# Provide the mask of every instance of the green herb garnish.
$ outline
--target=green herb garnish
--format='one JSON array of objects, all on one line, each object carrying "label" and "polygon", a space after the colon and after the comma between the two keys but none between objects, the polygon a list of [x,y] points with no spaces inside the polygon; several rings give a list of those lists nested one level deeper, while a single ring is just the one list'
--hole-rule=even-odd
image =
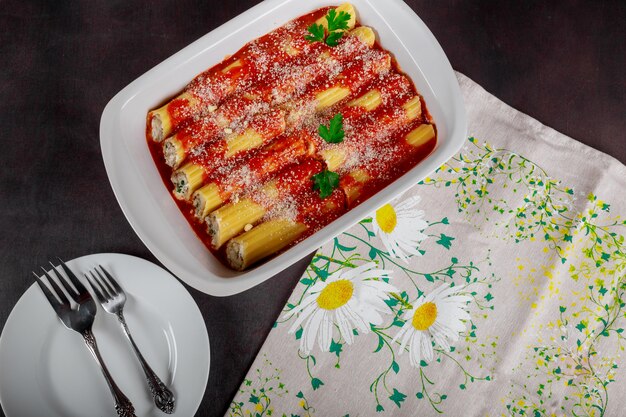
[{"label": "green herb garnish", "polygon": [[339,39],[343,36],[344,32],[340,31],[336,32],[333,32],[328,35],[325,42],[327,45],[332,47],[337,46]]},{"label": "green herb garnish", "polygon": [[333,32],[339,30],[344,30],[348,29],[348,23],[351,17],[352,16],[348,13],[342,10],[338,15],[335,9],[330,9],[327,15],[326,14],[326,18],[328,25],[328,31]]},{"label": "green herb garnish", "polygon": [[325,170],[311,177],[314,183],[313,189],[319,190],[321,199],[324,199],[328,197],[332,194],[333,190],[339,186],[339,176],[337,173],[327,170]]},{"label": "green herb garnish", "polygon": [[319,126],[318,133],[326,142],[331,143],[339,143],[343,142],[345,135],[343,128],[343,116],[341,113],[337,113],[330,121],[328,127],[322,124]]},{"label": "green herb garnish", "polygon": [[348,29],[348,23],[351,18],[351,14],[344,11],[338,12],[334,9],[330,9],[325,18],[327,22],[328,31],[329,35],[325,38],[325,30],[323,25],[314,23],[306,29],[312,34],[304,37],[310,42],[325,42],[327,45],[332,47],[337,46],[339,39],[344,35],[344,31]]},{"label": "green herb garnish", "polygon": [[314,23],[306,29],[312,34],[310,35],[304,36],[306,37],[304,38],[310,42],[320,41],[319,42],[325,41],[324,40],[325,31],[323,25]]}]

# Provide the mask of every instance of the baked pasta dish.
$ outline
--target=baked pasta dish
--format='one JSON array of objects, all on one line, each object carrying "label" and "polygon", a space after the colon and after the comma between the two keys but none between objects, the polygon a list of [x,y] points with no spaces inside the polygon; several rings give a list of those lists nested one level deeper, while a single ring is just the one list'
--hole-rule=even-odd
[{"label": "baked pasta dish", "polygon": [[378,44],[374,29],[358,24],[355,8],[348,3],[337,7],[326,7],[302,16],[247,44],[233,55],[195,77],[180,94],[147,115],[147,137],[149,146],[160,173],[195,232],[212,252],[233,269],[243,270],[286,249],[314,233],[392,182],[414,166],[435,148],[436,128],[414,84],[399,68],[392,55]]}]

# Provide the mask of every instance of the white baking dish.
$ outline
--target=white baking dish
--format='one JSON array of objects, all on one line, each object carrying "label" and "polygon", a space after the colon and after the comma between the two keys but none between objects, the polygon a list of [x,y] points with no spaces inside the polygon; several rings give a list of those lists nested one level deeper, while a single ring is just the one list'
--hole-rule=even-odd
[{"label": "white baking dish", "polygon": [[246,43],[297,17],[324,6],[337,5],[342,1],[312,0],[266,0],[206,35],[147,72],[118,93],[107,105],[101,118],[100,133],[102,154],[111,185],[124,214],[137,234],[158,259],[184,282],[205,293],[220,296],[236,294],[261,283],[313,251],[425,177],[458,151],[466,136],[466,116],[458,83],[448,60],[432,33],[412,10],[400,0],[352,0],[361,23],[375,28],[381,45],[394,54],[401,67],[413,80],[425,100],[438,129],[438,144],[433,153],[410,171],[367,201],[284,253],[247,271],[237,272],[226,267],[212,255],[194,233],[164,185],[149,151],[145,136],[146,113],[179,92],[196,75],[239,49]]}]

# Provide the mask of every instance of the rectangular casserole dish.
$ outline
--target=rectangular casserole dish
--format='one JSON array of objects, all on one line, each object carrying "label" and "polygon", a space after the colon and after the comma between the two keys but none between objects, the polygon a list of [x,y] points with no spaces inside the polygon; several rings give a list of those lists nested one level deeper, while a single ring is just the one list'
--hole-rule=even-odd
[{"label": "rectangular casserole dish", "polygon": [[427,105],[438,130],[438,142],[434,151],[414,168],[368,200],[313,235],[278,256],[247,271],[237,272],[228,268],[212,255],[194,233],[164,185],[150,153],[145,138],[145,116],[148,111],[178,93],[194,76],[222,60],[226,56],[235,52],[246,43],[295,18],[321,7],[340,4],[332,1],[266,0],[206,35],[166,60],[127,86],[108,103],[101,118],[100,133],[102,153],[107,173],[118,202],[132,227],[145,244],[162,263],[182,280],[200,291],[217,296],[225,296],[238,293],[257,285],[294,263],[418,182],[456,153],[464,142],[467,122],[461,94],[455,75],[443,51],[430,31],[411,9],[400,0],[375,1],[371,0],[353,0],[361,24],[373,27],[377,33],[379,42],[394,55],[403,71],[412,79]]}]

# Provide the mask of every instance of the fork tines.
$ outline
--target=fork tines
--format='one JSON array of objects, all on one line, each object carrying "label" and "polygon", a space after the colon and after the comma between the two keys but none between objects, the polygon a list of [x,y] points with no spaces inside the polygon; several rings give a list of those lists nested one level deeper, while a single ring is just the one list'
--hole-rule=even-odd
[{"label": "fork tines", "polygon": [[[69,268],[64,261],[59,258],[58,259],[60,263],[57,267],[50,261],[51,269],[49,274],[42,266],[41,268],[49,283],[58,298],[58,300],[47,286],[43,282],[39,276],[33,270],[33,273],[39,285],[51,304],[55,305],[59,304],[59,300],[62,303],[68,303],[69,301],[65,293],[62,291],[58,284],[60,284],[72,301],[79,303],[80,299],[75,298],[88,291],[86,289],[76,276]],[[59,266],[61,267],[66,276],[58,270]],[[57,285],[56,280],[50,275],[55,275],[58,281]]]},{"label": "fork tines", "polygon": [[113,297],[117,294],[123,293],[122,289],[114,278],[100,265],[98,265],[101,269],[95,268],[89,272],[89,275],[85,274],[84,273],[100,303]]},{"label": "fork tines", "polygon": [[[33,270],[33,274],[42,290],[50,303],[54,306],[59,306],[62,304],[69,304],[68,296],[75,304],[77,301],[75,297],[79,295],[79,293],[76,288],[80,288],[82,285],[63,262],[59,259],[63,268],[66,273],[69,271],[68,277],[74,286],[73,288],[64,276],[51,261],[49,262],[52,267],[49,274],[42,266],[41,268],[52,290],[49,289],[38,275]],[[55,275],[59,283],[54,278],[50,275]],[[65,291],[65,293],[61,288],[62,286]]]},{"label": "fork tines", "polygon": [[[78,293],[82,293],[87,291],[83,284],[80,281],[77,277],[66,264],[64,261],[59,258],[57,258],[60,263],[60,265],[65,273],[68,277],[78,292]],[[51,262],[49,263],[53,266],[54,266]]]}]

